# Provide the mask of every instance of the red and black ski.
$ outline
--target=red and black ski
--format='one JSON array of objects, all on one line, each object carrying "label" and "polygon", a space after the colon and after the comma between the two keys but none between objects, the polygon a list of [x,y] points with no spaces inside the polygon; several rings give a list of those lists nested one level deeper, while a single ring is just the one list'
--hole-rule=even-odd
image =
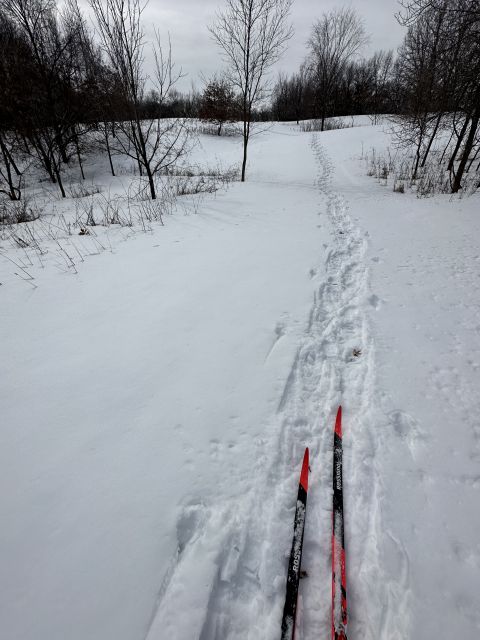
[{"label": "red and black ski", "polygon": [[308,484],[309,460],[309,449],[306,447],[304,455],[299,484],[294,524],[294,531],[287,578],[286,596],[283,614],[281,640],[293,640],[295,632],[295,624],[302,554],[304,530],[305,525]]},{"label": "red and black ski", "polygon": [[347,626],[346,564],[344,532],[343,497],[342,464],[343,453],[342,436],[342,410],[339,406],[335,423],[333,453],[333,498],[332,521],[332,640],[347,640],[346,630]]}]

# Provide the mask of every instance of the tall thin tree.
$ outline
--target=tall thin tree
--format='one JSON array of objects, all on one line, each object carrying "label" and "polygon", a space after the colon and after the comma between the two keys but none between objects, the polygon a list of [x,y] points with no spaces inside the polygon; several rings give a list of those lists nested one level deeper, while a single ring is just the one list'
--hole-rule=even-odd
[{"label": "tall thin tree", "polygon": [[283,54],[287,43],[293,34],[293,29],[288,21],[292,0],[226,0],[226,8],[218,13],[214,22],[209,29],[214,40],[222,50],[228,69],[227,75],[231,83],[240,92],[243,124],[243,154],[241,180],[245,181],[248,145],[251,134],[251,126],[253,110],[265,96],[267,73]]},{"label": "tall thin tree", "polygon": [[310,50],[310,68],[316,87],[316,99],[322,123],[321,127],[323,132],[325,119],[338,83],[347,64],[352,58],[367,41],[362,21],[352,8],[340,8],[324,14],[313,26],[311,35],[308,41],[308,46]]},{"label": "tall thin tree", "polygon": [[[145,4],[140,0],[89,0],[99,28],[103,46],[112,67],[118,75],[129,119],[117,124],[124,136],[117,139],[121,151],[136,161],[140,174],[147,176],[151,199],[157,199],[155,178],[158,173],[174,164],[187,150],[188,131],[184,121],[161,121],[159,117],[144,120],[142,106],[145,91],[146,77],[144,70],[144,33],[141,20]],[[181,70],[175,72],[170,43],[167,53],[162,50],[158,33],[156,33],[156,42],[154,47],[155,69],[155,78],[160,102],[164,101],[181,75]]]}]

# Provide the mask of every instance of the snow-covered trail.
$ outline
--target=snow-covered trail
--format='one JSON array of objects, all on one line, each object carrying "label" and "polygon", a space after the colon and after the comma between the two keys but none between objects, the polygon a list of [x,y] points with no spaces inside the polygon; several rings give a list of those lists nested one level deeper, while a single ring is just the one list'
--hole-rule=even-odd
[{"label": "snow-covered trail", "polygon": [[[381,567],[382,536],[380,514],[382,465],[378,458],[383,440],[377,429],[379,418],[375,405],[375,352],[366,309],[376,301],[369,288],[369,271],[366,263],[367,235],[350,219],[348,201],[331,187],[332,163],[315,134],[310,142],[317,169],[316,183],[321,197],[317,210],[321,227],[328,231],[323,270],[295,357],[276,411],[260,442],[252,469],[254,480],[249,492],[229,501],[222,511],[211,513],[168,580],[168,586],[163,592],[147,640],[159,640],[166,636],[204,640],[277,639],[283,605],[286,569],[290,547],[299,466],[305,445],[311,446],[311,473],[303,564],[309,576],[301,585],[300,639],[305,640],[328,636],[330,628],[330,555],[331,487],[333,416],[339,403],[345,404],[345,480],[349,585],[350,637],[398,639],[407,637],[409,592],[406,566],[392,576]],[[193,630],[191,625],[178,619],[178,609],[182,602],[197,610],[204,623]],[[205,564],[192,584],[191,566],[200,557]]]},{"label": "snow-covered trail", "polygon": [[[323,488],[323,504],[313,503],[313,530],[310,537],[315,540],[315,532],[325,530],[325,516],[331,509],[330,483],[333,416],[327,414],[341,402],[344,407],[344,498],[345,502],[349,624],[349,637],[376,638],[408,638],[409,585],[406,568],[392,574],[382,562],[386,524],[382,521],[384,462],[383,458],[384,436],[378,428],[381,417],[377,402],[377,389],[375,339],[368,311],[376,305],[376,296],[371,292],[368,247],[368,234],[351,215],[350,208],[359,205],[332,180],[336,168],[322,142],[324,138],[318,134],[312,139],[319,170],[318,184],[325,197],[325,206],[332,236],[326,260],[326,278],[317,296],[313,316],[317,323],[310,342],[316,346],[321,364],[320,378],[314,382],[320,392],[317,398],[311,393],[315,404],[325,408],[323,436],[317,461],[321,471],[318,485]],[[304,638],[324,636],[330,623],[330,607],[324,584],[329,584],[329,563],[325,581],[325,558],[329,559],[329,535],[318,548],[313,548],[312,559],[315,569],[312,573],[324,583],[318,590],[307,582],[305,612],[314,611],[314,603],[322,594],[323,610],[322,626],[310,636],[310,624]],[[301,406],[309,400],[300,392]]]}]

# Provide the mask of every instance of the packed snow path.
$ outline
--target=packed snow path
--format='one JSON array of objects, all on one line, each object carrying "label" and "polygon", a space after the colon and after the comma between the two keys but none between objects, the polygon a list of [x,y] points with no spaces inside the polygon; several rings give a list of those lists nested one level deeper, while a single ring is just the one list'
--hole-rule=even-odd
[{"label": "packed snow path", "polygon": [[[195,504],[185,515],[186,519],[204,517],[195,530],[195,539],[175,558],[174,569],[163,587],[148,638],[154,640],[167,636],[182,638],[195,637],[190,616],[179,620],[178,609],[199,612],[195,627],[200,630],[199,640],[218,640],[228,638],[277,638],[283,603],[285,575],[291,539],[295,491],[299,463],[306,443],[312,447],[312,474],[303,565],[310,575],[303,590],[304,608],[302,638],[309,639],[326,635],[330,626],[329,589],[332,417],[339,402],[356,409],[348,412],[349,429],[358,436],[347,438],[347,511],[356,535],[347,536],[347,544],[351,549],[352,590],[350,594],[354,634],[375,638],[381,627],[379,618],[385,596],[379,588],[387,582],[379,567],[377,544],[377,477],[375,463],[376,437],[372,431],[373,351],[363,304],[368,297],[368,274],[364,258],[366,243],[362,233],[350,220],[347,203],[329,188],[331,166],[318,141],[318,136],[313,136],[312,147],[318,168],[317,185],[322,196],[318,209],[319,218],[327,227],[332,239],[325,247],[326,258],[322,283],[314,292],[312,308],[275,415],[258,448],[252,470],[255,481],[249,493],[206,515]],[[375,604],[369,612],[356,604],[368,599]],[[192,574],[192,568],[200,558],[204,571]],[[348,487],[356,488],[349,495]]]},{"label": "packed snow path", "polygon": [[[179,620],[178,608],[198,611],[199,640],[210,640],[277,637],[283,604],[285,576],[292,531],[295,489],[298,478],[298,465],[306,443],[312,447],[312,472],[303,565],[310,576],[302,589],[301,637],[307,640],[327,635],[330,623],[330,523],[333,414],[340,402],[355,409],[346,411],[349,434],[346,438],[346,512],[352,535],[346,535],[352,577],[349,595],[352,636],[379,637],[383,625],[388,624],[390,638],[395,629],[404,638],[408,617],[403,603],[409,598],[405,581],[398,590],[394,611],[402,615],[395,628],[385,612],[393,608],[389,601],[389,591],[396,586],[397,578],[389,578],[381,571],[378,550],[378,471],[375,457],[380,441],[373,421],[374,352],[365,311],[365,301],[369,301],[368,270],[365,264],[366,236],[350,219],[347,202],[330,188],[331,164],[316,135],[311,144],[318,171],[316,183],[322,197],[318,206],[319,220],[329,231],[329,242],[324,245],[326,257],[320,286],[314,290],[313,304],[276,412],[255,456],[252,474],[256,480],[248,494],[228,503],[222,511],[215,510],[195,529],[196,537],[175,561],[175,567],[162,591],[148,638],[154,640],[167,636],[183,638],[194,637],[190,616]],[[192,568],[200,557],[205,564],[195,583]],[[198,506],[194,506],[186,518],[198,517]],[[369,611],[361,604],[367,601],[371,603]]]},{"label": "packed snow path", "polygon": [[[344,407],[344,458],[349,638],[366,640],[477,637],[480,621],[474,594],[479,591],[478,501],[479,481],[480,293],[477,200],[423,199],[395,193],[367,177],[360,157],[369,145],[381,148],[389,139],[380,127],[367,126],[312,135],[300,133],[294,125],[278,125],[252,140],[250,181],[203,203],[199,216],[172,216],[165,227],[112,246],[112,252],[88,258],[75,277],[55,271],[51,264],[31,270],[39,287],[33,291],[13,274],[10,261],[1,261],[2,405],[0,514],[0,629],[11,640],[275,640],[279,635],[298,477],[304,446],[311,447],[311,469],[303,565],[309,574],[300,586],[300,640],[328,637],[330,629],[331,444],[334,415],[339,402]],[[237,140],[202,138],[205,155],[230,161],[239,157]]]}]

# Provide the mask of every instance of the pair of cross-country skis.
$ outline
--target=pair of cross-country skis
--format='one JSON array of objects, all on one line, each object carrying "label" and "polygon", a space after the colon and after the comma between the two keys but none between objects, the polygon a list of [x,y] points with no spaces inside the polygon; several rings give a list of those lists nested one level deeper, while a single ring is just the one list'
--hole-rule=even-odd
[{"label": "pair of cross-country skis", "polygon": [[[342,470],[342,410],[339,406],[337,413],[334,432],[333,451],[333,489],[332,524],[332,640],[347,640],[346,632],[347,622],[346,575],[344,533]],[[281,640],[294,640],[299,579],[301,572],[301,565],[308,487],[309,459],[309,449],[305,448],[296,506],[293,540],[288,569],[286,595],[282,624],[282,631]]]}]

